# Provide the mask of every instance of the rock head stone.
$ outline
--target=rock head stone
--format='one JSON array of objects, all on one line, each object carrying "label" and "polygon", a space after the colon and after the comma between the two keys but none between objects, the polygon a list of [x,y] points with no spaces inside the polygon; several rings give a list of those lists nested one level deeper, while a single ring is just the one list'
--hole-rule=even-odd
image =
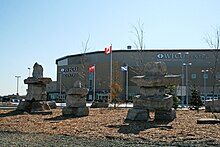
[{"label": "rock head stone", "polygon": [[33,71],[32,76],[35,78],[43,78],[43,67],[39,64],[36,62],[33,67]]},{"label": "rock head stone", "polygon": [[29,113],[42,112],[45,110],[49,110],[50,108],[47,102],[46,103],[47,99],[46,85],[53,81],[50,79],[52,78],[47,78],[43,77],[43,67],[39,64],[36,62],[33,67],[33,76],[26,79],[24,81],[25,84],[28,84],[27,94],[25,98],[25,101],[21,101],[18,106],[16,110],[31,112]]},{"label": "rock head stone", "polygon": [[69,116],[73,116],[77,117],[86,116],[89,114],[89,110],[87,106],[86,108],[86,95],[87,95],[89,90],[86,88],[82,88],[81,82],[80,81],[76,81],[73,86],[75,86],[74,87],[68,90],[66,100],[66,107],[63,108],[62,112],[64,116],[68,115]]}]

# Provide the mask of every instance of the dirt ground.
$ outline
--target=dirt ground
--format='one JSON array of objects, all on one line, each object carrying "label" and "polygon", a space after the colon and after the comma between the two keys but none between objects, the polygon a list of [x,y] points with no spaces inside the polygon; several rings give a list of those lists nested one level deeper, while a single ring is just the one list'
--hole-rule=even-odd
[{"label": "dirt ground", "polygon": [[[177,118],[173,121],[167,124],[159,123],[154,122],[153,119],[148,122],[126,122],[125,120],[128,110],[127,108],[119,108],[115,109],[103,108],[90,108],[89,116],[82,117],[78,118],[64,117],[63,118],[61,109],[52,109],[52,115],[33,115],[26,113],[20,114],[12,110],[0,110],[0,131],[7,132],[38,133],[66,135],[97,139],[98,138],[121,139],[132,140],[136,140],[140,139],[144,140],[169,142],[193,140],[214,141],[220,143],[220,124],[197,124],[197,119],[202,118],[213,118],[213,115],[211,113],[207,113],[201,110],[200,112],[189,110],[177,110]],[[220,118],[220,114],[216,114],[218,118]],[[151,114],[152,119],[154,114]]]}]

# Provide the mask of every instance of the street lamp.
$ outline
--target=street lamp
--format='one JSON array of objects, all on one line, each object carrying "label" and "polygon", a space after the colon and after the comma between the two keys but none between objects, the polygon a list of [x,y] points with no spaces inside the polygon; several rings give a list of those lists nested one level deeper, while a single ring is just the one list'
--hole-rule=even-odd
[{"label": "street lamp", "polygon": [[61,69],[60,74],[60,92],[59,96],[61,100],[62,88],[62,84],[61,83],[62,79],[62,75],[64,71],[64,69]]},{"label": "street lamp", "polygon": [[210,70],[201,70],[202,74],[203,72],[204,85],[204,93],[203,91],[204,95],[204,105],[206,103],[206,99],[207,95],[206,90],[206,79],[208,79],[208,74],[206,73]]},{"label": "street lamp", "polygon": [[28,68],[29,72],[29,78],[30,76],[30,69],[32,68]]},{"label": "street lamp", "polygon": [[17,80],[17,85],[16,83],[17,87],[17,95],[16,93],[17,97],[19,95],[18,91],[19,83],[19,78],[22,76],[15,76],[15,77]]},{"label": "street lamp", "polygon": [[186,66],[186,106],[188,109],[189,99],[189,83],[188,74],[189,74],[188,70],[188,66],[191,66],[193,64],[189,62],[190,63],[184,63],[182,64]]},{"label": "street lamp", "polygon": [[187,64],[184,63],[184,59],[185,60],[187,55],[189,55],[189,52],[185,52],[184,54],[180,53],[177,54],[180,56],[181,62],[181,66],[182,70],[181,73],[182,71],[181,76],[181,84],[182,82],[181,87],[181,94],[182,108],[184,107],[184,93],[183,95],[184,88],[183,90],[184,86],[184,66]]}]

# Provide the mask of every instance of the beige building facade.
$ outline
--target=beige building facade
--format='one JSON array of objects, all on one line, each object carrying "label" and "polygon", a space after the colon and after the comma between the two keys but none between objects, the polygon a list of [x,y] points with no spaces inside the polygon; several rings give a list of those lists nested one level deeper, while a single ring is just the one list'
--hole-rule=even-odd
[{"label": "beige building facade", "polygon": [[[138,50],[129,50],[113,50],[112,55],[112,81],[119,83],[123,90],[120,97],[125,97],[126,93],[126,76],[126,72],[121,71],[121,66],[128,65],[128,92],[129,98],[139,93],[139,88],[133,83],[130,80],[133,76],[142,74],[141,71],[141,67],[144,63],[151,62],[165,62],[167,66],[167,74],[175,74],[182,75],[181,83],[177,85],[177,96],[185,96],[187,87],[189,90],[193,86],[197,88],[202,95],[210,95],[213,91],[213,83],[219,84],[220,78],[220,60],[218,58],[216,76],[213,72],[214,67],[215,59],[214,55],[217,53],[213,51],[214,50],[206,49],[155,49],[151,50],[147,49],[142,51]],[[110,81],[110,64],[111,54],[105,54],[104,51],[97,51],[84,54],[69,55],[56,60],[57,68],[57,85],[58,89],[64,93],[68,91],[68,89],[72,88],[75,81],[80,80],[83,86],[89,88],[90,90],[88,99],[92,99],[94,84],[94,72],[89,72],[89,66],[95,66],[95,93],[96,99],[100,95],[104,95],[110,92],[110,87],[109,89]],[[220,95],[220,88],[215,88],[215,94]],[[213,76],[215,76],[215,81]],[[219,55],[219,51],[217,52]]]}]

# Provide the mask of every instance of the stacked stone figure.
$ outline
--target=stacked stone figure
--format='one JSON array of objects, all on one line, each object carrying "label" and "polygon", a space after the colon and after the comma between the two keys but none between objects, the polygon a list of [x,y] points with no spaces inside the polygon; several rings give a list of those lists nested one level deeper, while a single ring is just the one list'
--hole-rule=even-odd
[{"label": "stacked stone figure", "polygon": [[89,110],[87,106],[86,108],[86,97],[85,97],[88,93],[88,89],[86,88],[82,88],[81,83],[80,81],[76,81],[74,84],[74,88],[70,89],[67,93],[66,102],[66,107],[64,107],[62,111],[64,117],[65,116],[71,116],[76,117],[87,116],[89,114]]},{"label": "stacked stone figure", "polygon": [[220,98],[219,100],[215,100],[207,101],[205,103],[205,111],[208,112],[213,112],[220,113]]},{"label": "stacked stone figure", "polygon": [[166,75],[167,71],[167,68],[164,62],[151,62],[146,64],[143,66],[145,72],[143,76],[136,76],[131,79],[131,81],[135,83],[139,86],[140,86],[140,95],[135,96],[133,99],[133,108],[129,110],[127,117],[127,120],[146,120],[146,122],[149,118],[149,113],[150,111],[155,112],[155,121],[172,121],[176,116],[175,110],[172,107],[173,103],[173,99],[172,95],[169,95],[165,93],[165,86],[172,85],[174,85],[180,82],[180,75]]},{"label": "stacked stone figure", "polygon": [[20,102],[16,110],[29,112],[31,113],[40,112],[44,112],[45,110],[49,110],[50,108],[46,101],[47,101],[46,84],[48,84],[52,81],[51,78],[44,78],[43,75],[43,67],[37,63],[35,63],[33,67],[33,77],[29,77],[26,79],[24,81],[25,84],[28,84],[27,94],[25,100]]}]

